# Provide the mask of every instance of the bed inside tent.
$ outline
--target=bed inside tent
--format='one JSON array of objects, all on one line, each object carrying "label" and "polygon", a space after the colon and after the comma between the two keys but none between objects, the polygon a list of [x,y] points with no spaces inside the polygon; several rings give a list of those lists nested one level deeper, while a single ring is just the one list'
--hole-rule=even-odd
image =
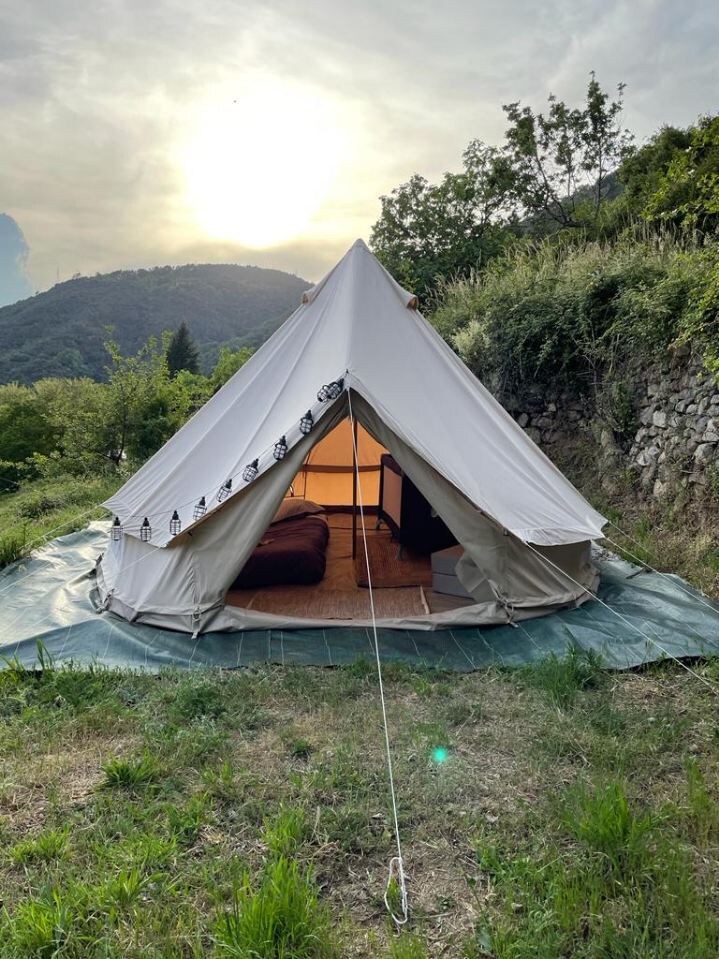
[{"label": "bed inside tent", "polygon": [[[298,618],[348,621],[370,618],[369,584],[371,580],[376,617],[384,619],[423,616],[474,604],[453,576],[453,567],[462,551],[452,534],[390,454],[362,425],[346,417],[311,449],[294,478],[277,513],[227,593],[226,606]],[[444,563],[446,574],[433,572],[433,566],[441,568]]]}]

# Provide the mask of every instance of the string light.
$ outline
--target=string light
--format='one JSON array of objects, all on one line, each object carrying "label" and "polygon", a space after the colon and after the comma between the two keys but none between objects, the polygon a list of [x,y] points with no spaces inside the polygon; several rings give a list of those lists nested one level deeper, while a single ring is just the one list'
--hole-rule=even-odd
[{"label": "string light", "polygon": [[300,431],[305,435],[309,434],[314,426],[314,421],[311,410],[307,410],[306,414],[300,419],[299,426]]},{"label": "string light", "polygon": [[279,461],[283,459],[287,453],[288,447],[285,435],[283,435],[274,446],[273,453],[274,458]]},{"label": "string light", "polygon": [[140,530],[140,537],[141,541],[146,542],[150,542],[152,535],[152,530],[149,521],[148,517],[145,517]]},{"label": "string light", "polygon": [[232,490],[232,479],[230,476],[220,488],[217,494],[217,498],[220,503],[222,501],[229,496]]},{"label": "string light", "polygon": [[170,534],[174,536],[180,533],[181,529],[181,521],[177,510],[175,510],[172,515],[169,526]]},{"label": "string light", "polygon": [[198,503],[195,506],[193,512],[193,517],[196,521],[206,514],[207,510],[205,496],[202,496]]},{"label": "string light", "polygon": [[255,479],[258,474],[259,464],[258,459],[254,459],[251,463],[246,465],[241,476],[245,482],[250,482]]},{"label": "string light", "polygon": [[111,539],[114,541],[118,541],[122,539],[123,533],[123,528],[120,520],[118,516],[116,516],[112,525],[111,530]]},{"label": "string light", "polygon": [[328,384],[323,385],[317,394],[317,398],[320,402],[324,402],[336,399],[342,392],[344,385],[344,379],[340,379],[337,381],[333,381]]}]

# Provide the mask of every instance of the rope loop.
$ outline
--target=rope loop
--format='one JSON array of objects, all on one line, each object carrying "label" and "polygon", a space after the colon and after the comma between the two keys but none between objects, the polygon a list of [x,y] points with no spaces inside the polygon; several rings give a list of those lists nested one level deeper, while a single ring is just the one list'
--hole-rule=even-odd
[{"label": "rope loop", "polygon": [[[392,919],[398,929],[407,923],[409,916],[408,900],[405,875],[401,856],[395,856],[390,859],[389,866],[388,879],[384,896],[384,902],[388,912]],[[390,891],[394,882],[400,891],[400,905],[401,915],[399,916],[395,913],[389,899]]]}]

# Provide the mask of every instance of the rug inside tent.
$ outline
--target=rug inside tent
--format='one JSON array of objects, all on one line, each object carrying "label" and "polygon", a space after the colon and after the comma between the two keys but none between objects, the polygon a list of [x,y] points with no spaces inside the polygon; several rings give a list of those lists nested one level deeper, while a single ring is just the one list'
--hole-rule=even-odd
[{"label": "rug inside tent", "polygon": [[[71,663],[157,671],[165,667],[185,668],[206,667],[234,668],[265,663],[334,666],[374,656],[371,631],[357,627],[208,633],[193,640],[189,634],[129,623],[107,612],[97,612],[91,598],[93,582],[90,572],[107,539],[107,523],[94,523],[84,530],[58,538],[36,553],[0,572],[0,666],[15,659],[29,668],[39,663],[38,656],[50,657],[56,665]],[[541,659],[552,652],[561,657],[574,645],[598,653],[607,668],[626,669],[670,656],[684,658],[719,655],[719,604],[709,602],[678,577],[645,572],[615,557],[600,554],[597,559],[601,574],[600,596],[612,609],[591,600],[580,607],[510,626],[423,631],[379,629],[379,647],[382,660],[465,672],[493,665],[516,667]]]}]

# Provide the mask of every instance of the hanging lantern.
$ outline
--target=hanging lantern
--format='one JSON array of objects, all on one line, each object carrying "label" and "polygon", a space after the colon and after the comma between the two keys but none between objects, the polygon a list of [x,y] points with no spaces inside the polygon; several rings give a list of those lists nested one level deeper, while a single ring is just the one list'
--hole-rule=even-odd
[{"label": "hanging lantern", "polygon": [[207,510],[205,497],[203,495],[199,502],[195,506],[193,512],[193,517],[196,521],[206,514]]},{"label": "hanging lantern", "polygon": [[252,482],[258,474],[258,468],[259,464],[258,459],[254,459],[251,463],[246,466],[243,472],[242,477],[245,482]]},{"label": "hanging lantern", "polygon": [[320,402],[324,402],[336,399],[341,394],[344,384],[343,378],[337,381],[333,381],[328,384],[323,385],[318,392],[317,397]]},{"label": "hanging lantern", "polygon": [[151,527],[149,521],[147,517],[145,517],[140,530],[140,537],[141,541],[145,542],[149,542],[151,540],[152,532]]},{"label": "hanging lantern", "polygon": [[174,536],[180,533],[181,529],[181,521],[177,510],[175,510],[172,515],[170,522],[170,534]]},{"label": "hanging lantern", "polygon": [[309,409],[301,419],[299,423],[300,432],[306,435],[310,433],[314,425],[314,420],[311,411]]},{"label": "hanging lantern", "polygon": [[286,455],[288,448],[286,437],[283,435],[274,446],[273,455],[276,460],[282,460]]},{"label": "hanging lantern", "polygon": [[228,478],[221,488],[219,490],[217,496],[218,501],[223,501],[231,493],[232,487],[232,479]]},{"label": "hanging lantern", "polygon": [[122,539],[123,533],[123,528],[120,519],[116,516],[111,527],[111,539],[114,541],[118,541]]}]

